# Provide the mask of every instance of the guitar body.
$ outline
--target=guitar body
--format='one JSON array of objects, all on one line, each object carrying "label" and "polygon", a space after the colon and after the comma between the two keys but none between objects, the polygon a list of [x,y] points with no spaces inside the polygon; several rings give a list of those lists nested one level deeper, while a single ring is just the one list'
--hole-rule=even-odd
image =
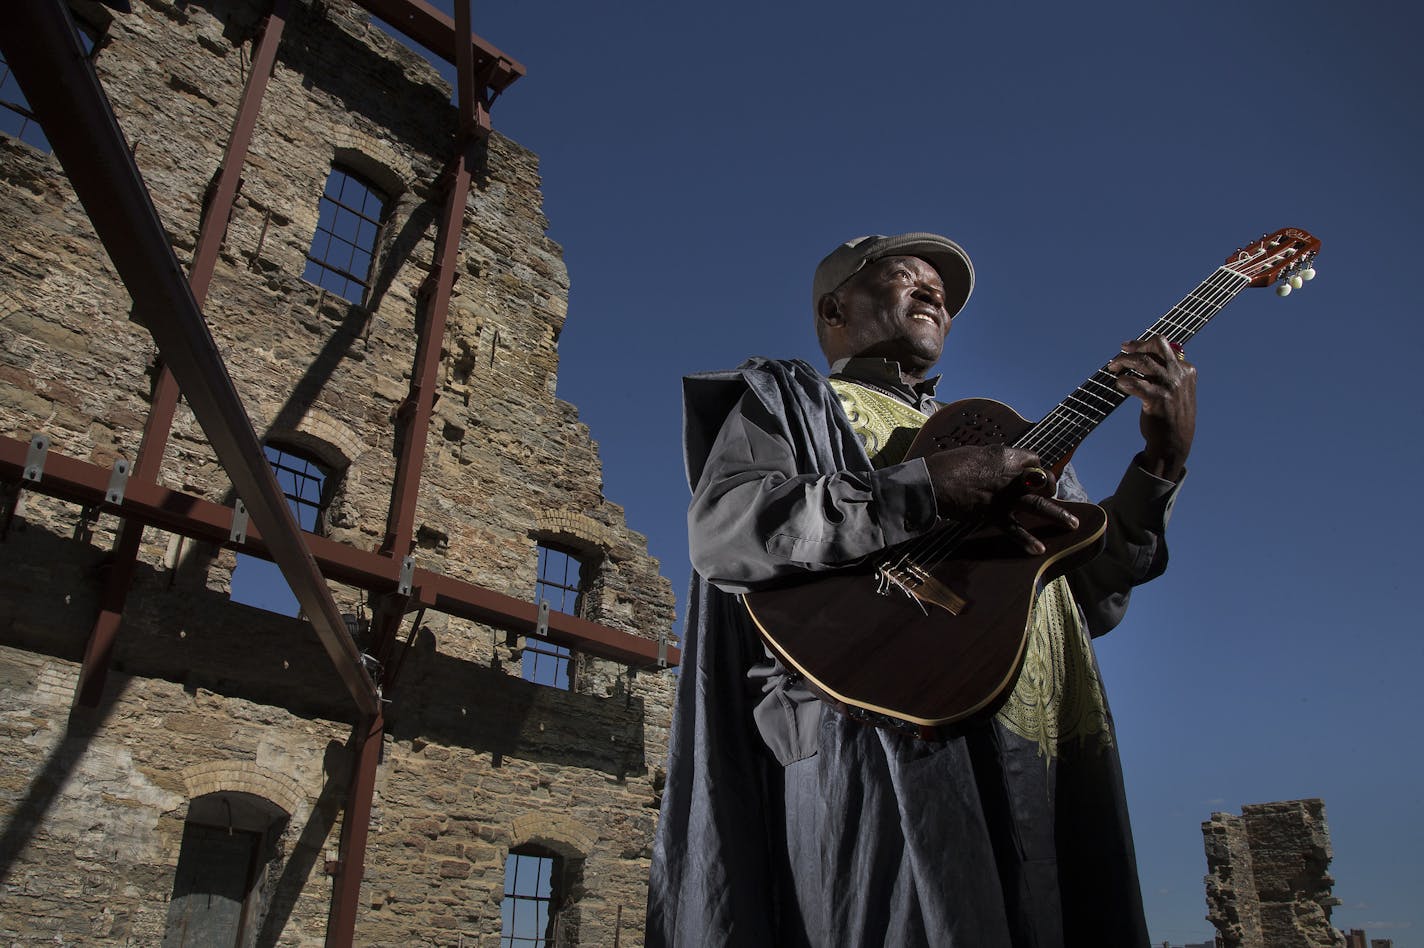
[{"label": "guitar body", "polygon": [[[955,615],[939,604],[926,603],[893,586],[881,592],[874,565],[846,570],[795,585],[746,594],[743,601],[766,642],[819,693],[848,712],[879,723],[907,723],[925,730],[951,724],[987,707],[1013,683],[1023,658],[1035,595],[1044,584],[1097,554],[1106,525],[1106,513],[1094,504],[1066,503],[1081,522],[1076,530],[1034,515],[1015,515],[1046,547],[1046,553],[1033,557],[995,527],[984,528],[959,541],[946,559],[917,561],[920,567],[964,602]],[[958,446],[1011,444],[1032,425],[1004,404],[986,399],[971,399],[947,405],[928,420],[910,447],[906,460]]]}]

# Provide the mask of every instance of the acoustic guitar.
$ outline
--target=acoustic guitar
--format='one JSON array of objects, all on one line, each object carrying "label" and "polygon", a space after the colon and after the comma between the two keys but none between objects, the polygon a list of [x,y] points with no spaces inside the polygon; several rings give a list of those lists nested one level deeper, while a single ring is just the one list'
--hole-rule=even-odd
[{"label": "acoustic guitar", "polygon": [[[1047,583],[1097,555],[1106,527],[1106,513],[1094,504],[1064,503],[1080,520],[1076,529],[1027,513],[1015,517],[1046,546],[1045,553],[1032,557],[998,528],[987,522],[954,524],[883,552],[864,564],[799,583],[745,594],[742,599],[768,646],[830,703],[867,722],[927,734],[990,707],[1016,679],[1025,650],[1035,597]],[[907,453],[907,460],[960,446],[1002,444],[1031,450],[1058,473],[1078,446],[1126,397],[1104,365],[1078,386],[1039,422],[1031,423],[1000,402],[972,398],[944,406],[925,423]],[[1276,284],[1281,296],[1315,276],[1311,265],[1321,242],[1305,231],[1288,227],[1241,249],[1138,338],[1159,335],[1183,345],[1245,287]]]}]

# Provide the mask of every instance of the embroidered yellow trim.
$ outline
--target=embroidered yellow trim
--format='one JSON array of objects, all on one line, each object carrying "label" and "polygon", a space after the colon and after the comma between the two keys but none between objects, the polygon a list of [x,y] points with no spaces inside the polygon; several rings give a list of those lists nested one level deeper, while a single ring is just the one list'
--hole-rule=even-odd
[{"label": "embroidered yellow trim", "polygon": [[1113,744],[1102,687],[1087,636],[1080,623],[1078,611],[1065,578],[1058,577],[1041,590],[1033,610],[1031,631],[1022,668],[1014,687],[995,717],[1010,731],[1038,745],[1040,755],[1052,759],[1061,745],[1077,739],[1101,749]]},{"label": "embroidered yellow trim", "polygon": [[926,415],[890,396],[849,381],[833,379],[829,382],[839,398],[843,410],[876,469],[901,463],[914,437],[927,419]]}]

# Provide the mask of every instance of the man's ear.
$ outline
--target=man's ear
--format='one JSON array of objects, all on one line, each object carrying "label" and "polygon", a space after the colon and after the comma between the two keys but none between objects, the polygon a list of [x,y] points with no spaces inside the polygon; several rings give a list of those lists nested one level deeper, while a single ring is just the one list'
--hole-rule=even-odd
[{"label": "man's ear", "polygon": [[844,318],[839,301],[834,293],[827,293],[821,297],[817,304],[816,313],[818,320],[826,326],[841,326],[844,322]]}]

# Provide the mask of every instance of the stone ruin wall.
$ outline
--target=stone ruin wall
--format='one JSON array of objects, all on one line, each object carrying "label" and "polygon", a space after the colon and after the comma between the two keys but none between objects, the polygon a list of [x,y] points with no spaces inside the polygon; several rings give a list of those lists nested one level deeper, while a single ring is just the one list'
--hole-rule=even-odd
[{"label": "stone ruin wall", "polygon": [[[247,790],[281,803],[290,817],[264,882],[264,937],[286,945],[322,942],[332,885],[322,867],[337,844],[349,765],[350,702],[307,624],[227,601],[235,554],[147,529],[104,702],[97,712],[66,717],[118,521],[26,491],[18,520],[0,547],[0,786],[0,938],[144,945],[160,940],[188,802],[212,790]],[[204,312],[258,434],[310,448],[342,469],[326,535],[368,551],[381,543],[394,472],[395,410],[406,395],[413,360],[417,289],[430,270],[442,195],[435,183],[454,145],[450,89],[428,64],[377,30],[347,2],[294,2]],[[358,942],[494,943],[508,849],[535,841],[579,866],[565,931],[582,944],[639,943],[673,676],[581,658],[574,693],[542,688],[520,679],[519,645],[499,630],[428,612],[392,694],[357,924]],[[568,286],[560,248],[546,237],[535,155],[495,133],[469,199],[416,518],[417,564],[523,599],[533,596],[537,538],[559,541],[597,566],[585,598],[587,618],[651,639],[671,632],[674,596],[621,509],[603,497],[598,449],[573,407],[553,395]],[[44,431],[57,451],[105,467],[135,454],[147,413],[154,349],[55,159],[0,135],[0,434],[24,440]],[[266,5],[255,0],[135,0],[128,15],[80,2],[77,11],[105,27],[95,65],[181,262],[196,244],[203,196],[220,162]],[[323,185],[334,160],[351,165],[392,194],[369,307],[353,306],[300,279]],[[230,484],[190,413],[180,403],[159,481],[216,502],[231,502]],[[342,609],[357,609],[361,591],[335,587]]]},{"label": "stone ruin wall", "polygon": [[1218,812],[1202,824],[1208,867],[1206,882],[1209,921],[1217,928],[1218,942],[1224,948],[1344,948],[1343,936],[1330,922],[1331,911],[1337,900],[1332,896],[1333,879],[1328,870],[1332,855],[1323,802],[1319,798],[1243,806],[1241,816]]}]

